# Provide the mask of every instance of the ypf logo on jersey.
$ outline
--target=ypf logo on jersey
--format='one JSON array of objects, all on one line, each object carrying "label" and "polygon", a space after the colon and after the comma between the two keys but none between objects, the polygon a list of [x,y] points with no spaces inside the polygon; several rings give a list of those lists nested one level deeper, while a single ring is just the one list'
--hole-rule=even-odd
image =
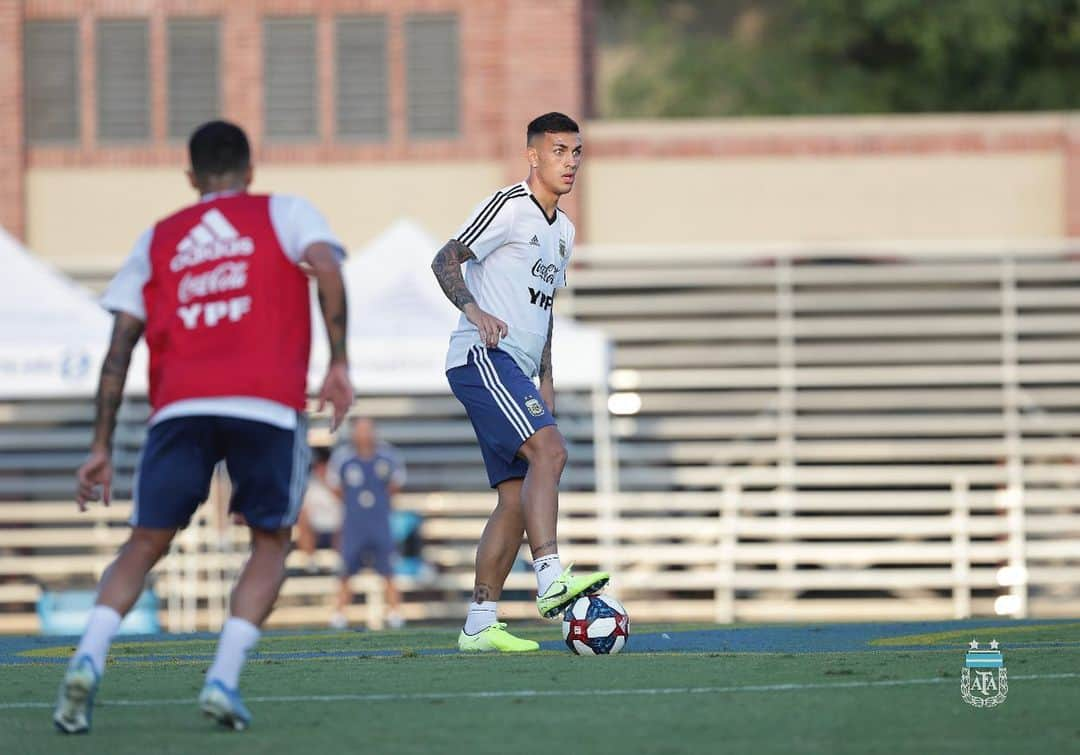
[{"label": "ypf logo on jersey", "polygon": [[[196,274],[186,273],[178,284],[177,297],[182,306],[176,311],[186,328],[190,330],[200,326],[211,328],[222,322],[237,322],[251,311],[252,298],[245,295],[202,302],[188,303],[193,300],[216,294],[242,290],[247,286],[248,263],[241,261],[222,262],[211,270]],[[177,245],[176,252],[170,263],[170,269],[176,273],[191,267],[220,259],[251,255],[255,251],[252,237],[242,236],[219,209],[213,208],[202,215],[199,221]]]},{"label": "ypf logo on jersey", "polygon": [[998,648],[999,644],[996,640],[992,640],[988,649],[979,650],[979,641],[973,639],[969,645],[961,675],[961,695],[963,700],[972,706],[983,708],[994,707],[1004,702],[1008,692],[1007,670],[1004,665],[1002,654]]}]

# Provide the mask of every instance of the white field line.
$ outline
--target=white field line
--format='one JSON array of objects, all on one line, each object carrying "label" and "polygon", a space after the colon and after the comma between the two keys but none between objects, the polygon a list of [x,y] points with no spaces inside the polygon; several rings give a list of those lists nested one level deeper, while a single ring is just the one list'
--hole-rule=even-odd
[{"label": "white field line", "polygon": [[[413,702],[437,700],[520,698],[685,695],[770,692],[912,686],[917,685],[956,684],[958,679],[936,677],[919,679],[838,682],[834,683],[795,683],[731,686],[580,690],[502,690],[463,692],[343,694],[329,695],[253,696],[244,698],[249,703],[354,702]],[[195,705],[195,697],[178,699],[100,700],[99,705],[105,707],[148,707],[174,705]],[[1043,680],[1080,678],[1080,673],[1067,672],[1047,674],[1011,675],[1008,680]],[[12,703],[0,703],[0,710],[53,708],[53,702],[16,702]]]}]

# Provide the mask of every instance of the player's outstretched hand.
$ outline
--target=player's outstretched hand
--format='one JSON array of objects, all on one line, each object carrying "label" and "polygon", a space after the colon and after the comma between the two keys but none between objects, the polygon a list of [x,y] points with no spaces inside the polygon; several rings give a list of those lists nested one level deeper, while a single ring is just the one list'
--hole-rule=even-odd
[{"label": "player's outstretched hand", "polygon": [[77,472],[77,490],[76,501],[81,511],[86,511],[88,501],[102,500],[107,507],[110,502],[113,471],[110,455],[107,450],[92,450],[89,456]]},{"label": "player's outstretched hand", "polygon": [[497,348],[500,337],[506,337],[508,333],[508,326],[504,321],[482,310],[474,302],[466,305],[463,311],[467,319],[477,327],[483,343],[489,348]]},{"label": "player's outstretched hand", "polygon": [[331,432],[335,431],[346,415],[354,400],[354,393],[349,374],[347,363],[335,362],[330,365],[319,394],[319,401],[318,410],[322,411],[328,401],[333,407],[333,415],[331,423]]}]

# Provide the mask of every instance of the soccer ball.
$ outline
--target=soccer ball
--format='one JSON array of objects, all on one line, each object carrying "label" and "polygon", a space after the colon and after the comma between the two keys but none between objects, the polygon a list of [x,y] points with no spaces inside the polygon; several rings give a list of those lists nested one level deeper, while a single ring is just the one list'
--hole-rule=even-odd
[{"label": "soccer ball", "polygon": [[567,646],[574,653],[580,655],[596,655],[615,654],[621,651],[628,640],[630,620],[626,610],[618,600],[608,595],[593,595],[579,598],[569,606],[563,616],[562,633]]}]

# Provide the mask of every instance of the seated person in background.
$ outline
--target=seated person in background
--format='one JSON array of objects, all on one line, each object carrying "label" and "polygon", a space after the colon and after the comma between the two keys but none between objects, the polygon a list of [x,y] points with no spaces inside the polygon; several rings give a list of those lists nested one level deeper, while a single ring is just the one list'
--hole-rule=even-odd
[{"label": "seated person in background", "polygon": [[306,554],[306,569],[311,573],[316,573],[318,569],[314,559],[316,549],[339,549],[340,530],[343,520],[343,512],[339,495],[327,482],[327,473],[330,451],[326,448],[318,447],[312,449],[312,464],[311,473],[301,512],[298,519],[296,539],[299,550]]},{"label": "seated person in background", "polygon": [[390,527],[391,498],[404,486],[406,471],[398,450],[387,444],[377,442],[374,423],[368,418],[358,418],[353,421],[350,445],[338,448],[331,456],[327,477],[328,483],[339,490],[344,506],[344,524],[342,529],[340,547],[342,565],[336,611],[331,620],[331,627],[342,628],[348,625],[344,612],[353,597],[348,581],[368,561],[385,580],[385,594],[388,610],[387,622],[391,628],[400,628],[404,623],[400,610],[400,595],[393,580],[394,543]]}]

